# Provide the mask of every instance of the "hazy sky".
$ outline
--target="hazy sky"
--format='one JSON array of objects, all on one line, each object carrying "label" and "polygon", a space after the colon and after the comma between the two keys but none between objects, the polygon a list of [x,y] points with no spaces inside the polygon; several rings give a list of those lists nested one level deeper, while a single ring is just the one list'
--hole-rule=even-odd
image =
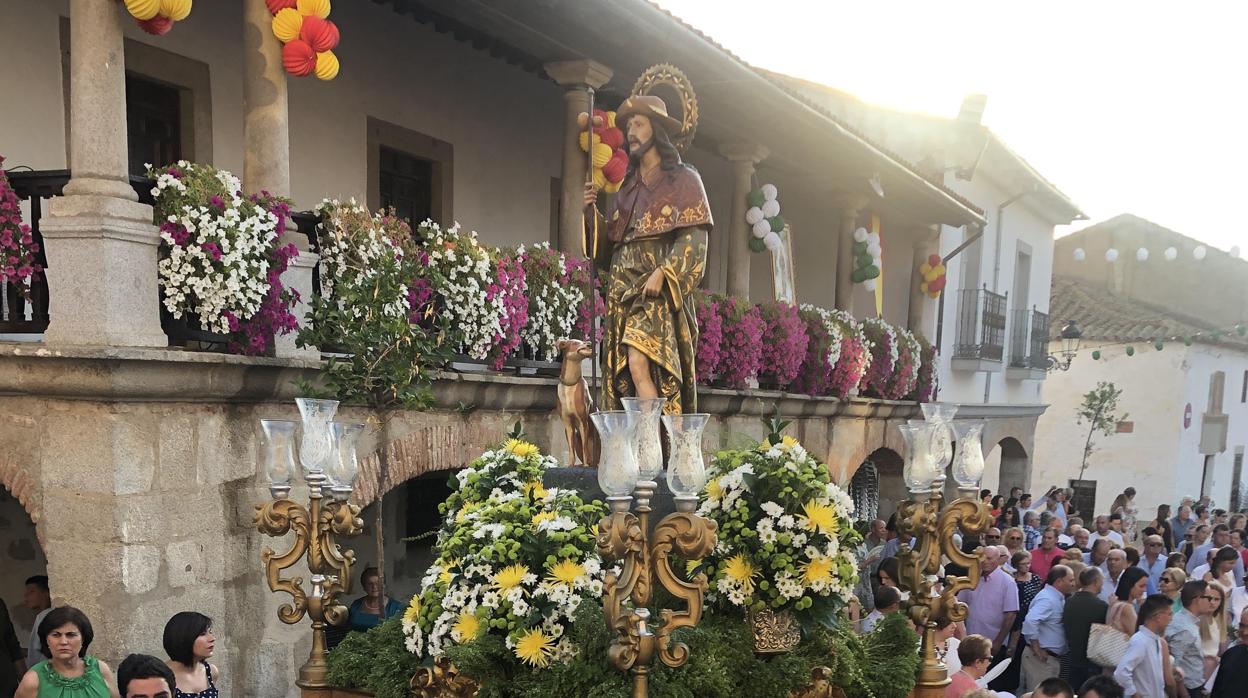
[{"label": "hazy sky", "polygon": [[1248,2],[1072,0],[1021,2],[1008,0],[872,1],[786,0],[656,0],[662,6],[702,30],[751,64],[847,90],[869,102],[954,117],[965,94],[978,91],[989,95],[984,122],[1080,206],[1094,223],[1127,211],[1220,247],[1248,246],[1248,192]]}]

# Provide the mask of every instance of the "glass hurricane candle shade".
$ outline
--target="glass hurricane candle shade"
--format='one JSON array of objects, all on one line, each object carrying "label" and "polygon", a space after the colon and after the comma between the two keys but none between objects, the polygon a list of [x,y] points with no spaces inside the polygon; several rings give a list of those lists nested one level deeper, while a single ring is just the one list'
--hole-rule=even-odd
[{"label": "glass hurricane candle shade", "polygon": [[953,464],[952,472],[954,479],[961,488],[978,488],[983,476],[985,468],[985,462],[982,447],[982,431],[985,425],[983,421],[959,423],[954,426],[958,439],[958,449]]},{"label": "glass hurricane candle shade", "polygon": [[305,477],[323,472],[331,455],[333,446],[330,426],[339,404],[337,400],[322,400],[306,398],[295,398],[302,418],[299,457]]},{"label": "glass hurricane candle shade", "polygon": [[644,399],[632,397],[620,399],[625,411],[637,414],[636,438],[637,442],[639,478],[644,481],[655,481],[663,469],[663,457],[660,427],[660,418],[667,398]]},{"label": "glass hurricane candle shade", "polygon": [[261,433],[261,461],[274,493],[289,491],[291,481],[296,468],[295,445],[295,436],[298,425],[295,421],[261,419],[260,423]]},{"label": "glass hurricane candle shade", "polygon": [[952,421],[958,409],[957,405],[945,403],[923,403],[921,406],[925,420],[930,424],[943,426],[932,434],[932,449],[936,462],[936,468],[942,475],[953,458],[953,442]]},{"label": "glass hurricane candle shade", "polygon": [[590,415],[600,437],[600,455],[598,469],[598,484],[607,497],[627,497],[631,495],[640,477],[637,455],[637,434],[638,413],[625,411],[602,411]]},{"label": "glass hurricane candle shade", "polygon": [[364,429],[364,424],[352,423],[332,422],[330,426],[332,449],[325,470],[325,474],[335,493],[351,493],[358,473],[357,442]]},{"label": "glass hurricane candle shade", "polygon": [[920,420],[911,420],[910,423],[899,425],[898,428],[905,442],[907,451],[903,467],[903,479],[909,491],[913,493],[929,492],[936,478],[935,470],[935,459],[931,450],[932,432],[936,427]]},{"label": "glass hurricane candle shade", "polygon": [[709,420],[709,414],[682,414],[680,415],[663,415],[662,420],[668,431],[671,447],[667,476],[669,488],[675,497],[687,499],[699,497],[707,481],[707,474],[702,451],[702,442],[703,432]]}]

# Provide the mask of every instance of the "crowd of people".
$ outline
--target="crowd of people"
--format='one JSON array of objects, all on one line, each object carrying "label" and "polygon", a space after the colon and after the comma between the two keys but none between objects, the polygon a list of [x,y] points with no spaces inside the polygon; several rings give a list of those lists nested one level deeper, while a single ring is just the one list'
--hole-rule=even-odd
[{"label": "crowd of people", "polygon": [[[1016,487],[1007,495],[981,492],[996,523],[980,536],[955,536],[964,553],[979,551],[981,579],[975,589],[961,592],[958,599],[967,605],[967,618],[961,623],[940,622],[937,627],[938,651],[951,671],[945,698],[1000,696],[1135,698],[1248,698],[1248,589],[1245,585],[1247,515],[1216,508],[1208,497],[1185,499],[1174,509],[1162,504],[1153,519],[1140,525],[1132,487],[1117,497],[1107,513],[1086,517],[1073,509],[1068,491],[1055,487],[1036,499]],[[864,632],[907,597],[900,584],[898,552],[914,543],[893,521],[876,520],[867,535],[869,583],[859,595],[871,610],[860,623]],[[964,575],[966,570],[950,562],[945,575]]]},{"label": "crowd of people", "polygon": [[[217,666],[210,662],[216,646],[210,617],[194,611],[181,611],[169,619],[162,634],[167,660],[144,654],[130,654],[115,669],[87,652],[95,635],[91,621],[82,611],[71,606],[53,607],[46,575],[27,578],[24,605],[37,613],[26,649],[22,648],[4,602],[0,599],[0,698],[218,698],[221,675]],[[369,566],[360,577],[365,594],[350,605],[348,629],[363,631],[402,611],[401,605],[382,596],[378,569]]]}]

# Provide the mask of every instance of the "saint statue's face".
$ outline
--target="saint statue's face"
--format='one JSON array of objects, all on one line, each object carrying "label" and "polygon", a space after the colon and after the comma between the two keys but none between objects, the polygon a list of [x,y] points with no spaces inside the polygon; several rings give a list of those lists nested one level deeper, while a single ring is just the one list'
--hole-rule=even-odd
[{"label": "saint statue's face", "polygon": [[653,136],[653,130],[649,117],[641,114],[633,114],[627,121],[627,134],[630,156],[639,157],[652,144]]}]

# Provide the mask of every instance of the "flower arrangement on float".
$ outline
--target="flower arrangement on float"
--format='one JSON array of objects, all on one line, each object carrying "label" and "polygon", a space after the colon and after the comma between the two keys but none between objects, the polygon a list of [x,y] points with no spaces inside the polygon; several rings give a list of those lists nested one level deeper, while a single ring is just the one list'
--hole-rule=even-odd
[{"label": "flower arrangement on float", "polygon": [[30,293],[28,284],[43,273],[43,268],[38,262],[39,244],[34,241],[32,230],[22,219],[19,199],[2,167],[5,158],[0,155],[0,284],[9,284],[19,289],[22,294],[28,298]]},{"label": "flower arrangement on float", "polygon": [[[575,656],[577,649],[567,634],[583,602],[600,599],[605,571],[595,549],[593,528],[606,511],[600,502],[585,503],[576,491],[543,486],[542,475],[558,463],[551,457],[542,455],[535,445],[515,438],[487,453],[456,474],[453,493],[439,508],[445,519],[437,537],[438,556],[422,580],[421,593],[412,600],[402,622],[407,650],[420,657],[437,658],[453,647],[475,642],[487,635],[499,636],[513,655],[516,667],[544,668]],[[587,611],[595,612],[596,602]]]},{"label": "flower arrangement on float", "polygon": [[711,579],[719,603],[749,611],[792,611],[805,626],[813,622],[831,625],[837,612],[850,601],[857,578],[857,561],[854,551],[861,539],[852,526],[853,502],[845,492],[831,482],[827,468],[807,452],[795,438],[779,434],[786,424],[773,422],[772,434],[754,449],[719,452],[712,461],[704,500],[698,511],[718,523],[718,543],[712,556],[689,566],[690,575],[705,571]]},{"label": "flower arrangement on float", "polygon": [[505,303],[506,294],[491,290],[497,279],[496,264],[489,249],[479,243],[475,232],[462,233],[458,222],[446,229],[431,221],[425,221],[418,226],[418,233],[428,254],[430,264],[439,274],[440,284],[434,289],[442,298],[442,304],[451,326],[460,334],[464,353],[472,359],[484,361],[490,357],[491,351],[505,331],[503,325],[507,310]]},{"label": "flower arrangement on float", "polygon": [[155,198],[154,213],[162,241],[157,270],[165,308],[176,319],[193,313],[205,330],[233,336],[248,353],[262,353],[271,347],[273,335],[294,330],[296,323],[288,311],[297,298],[294,292],[283,288],[279,276],[287,261],[297,254],[293,246],[278,247],[277,242],[289,208],[285,201],[265,194],[250,198],[243,197],[240,180],[228,172],[208,166],[181,161],[162,168],[147,167],[147,174],[155,183],[150,193]]},{"label": "flower arrangement on float", "polygon": [[149,34],[162,35],[169,32],[172,28],[175,22],[187,19],[192,9],[192,0],[124,0],[125,8],[135,20],[139,27]]}]

